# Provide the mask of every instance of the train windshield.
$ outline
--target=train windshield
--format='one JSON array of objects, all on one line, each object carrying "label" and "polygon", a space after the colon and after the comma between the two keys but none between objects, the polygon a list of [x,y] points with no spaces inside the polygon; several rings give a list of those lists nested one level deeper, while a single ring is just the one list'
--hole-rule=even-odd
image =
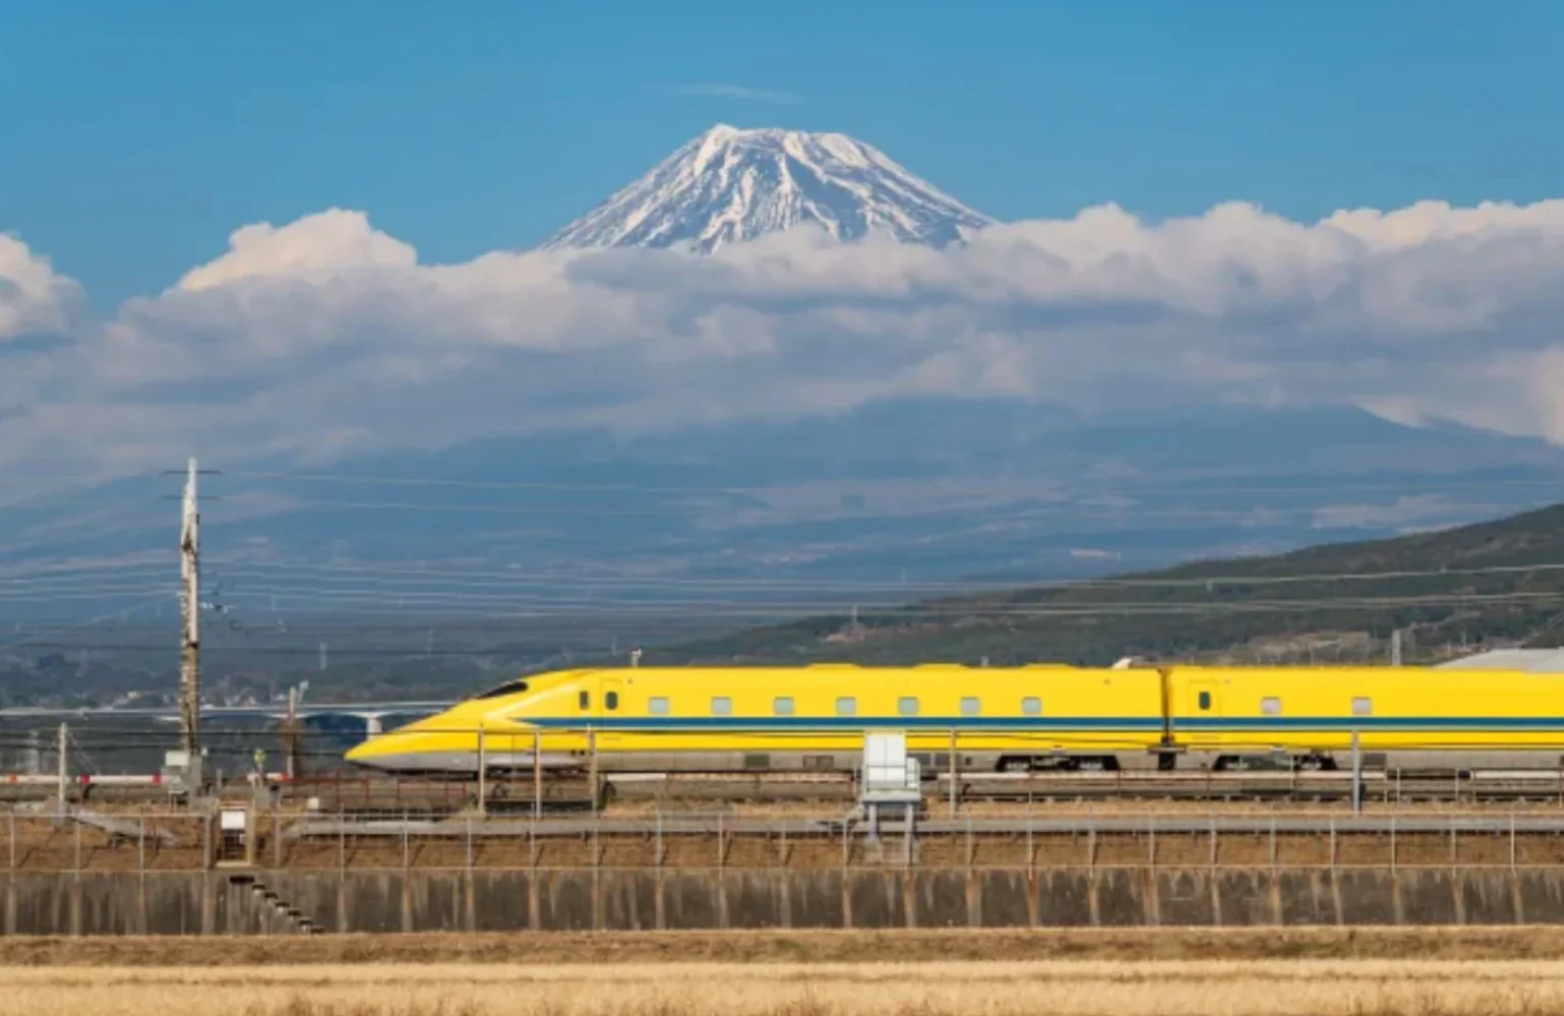
[{"label": "train windshield", "polygon": [[512,680],[474,696],[475,699],[484,699],[498,697],[525,692],[529,684],[523,680]]}]

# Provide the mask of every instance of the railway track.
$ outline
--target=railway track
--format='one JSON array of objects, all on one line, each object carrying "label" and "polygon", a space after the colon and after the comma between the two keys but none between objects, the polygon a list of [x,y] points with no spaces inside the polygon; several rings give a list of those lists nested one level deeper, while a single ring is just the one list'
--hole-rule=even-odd
[{"label": "railway track", "polygon": [[[1238,772],[958,773],[955,798],[959,805],[1066,802],[1196,802],[1250,804],[1271,802],[1348,803],[1352,795],[1352,775],[1345,772],[1242,771]],[[602,778],[605,803],[806,804],[851,805],[858,795],[852,773],[607,773]],[[1564,804],[1564,770],[1477,770],[1458,774],[1363,773],[1361,798],[1368,803],[1459,803]],[[341,778],[322,776],[278,785],[283,800],[302,805],[311,802],[325,812],[392,812],[455,813],[477,800],[477,781],[357,776]],[[545,812],[588,810],[592,799],[589,779],[583,774],[554,774],[537,787],[530,778],[490,778],[485,789],[491,810],[530,812],[540,800]],[[72,797],[89,788],[91,802],[149,803],[168,800],[166,788],[139,785],[134,779],[101,778],[95,783],[72,782]],[[15,802],[53,796],[54,787],[27,783],[7,784],[0,778],[0,801]],[[925,796],[931,805],[951,800],[951,776],[940,773],[924,780]]]},{"label": "railway track", "polygon": [[[987,802],[992,803],[1063,801],[1199,801],[1222,802],[1305,801],[1329,802],[1351,801],[1353,778],[1348,772],[1248,772],[1200,773],[1121,772],[1093,773],[972,774],[956,776],[957,803]],[[619,776],[607,777],[613,800],[853,801],[856,796],[855,784],[848,774],[794,778],[713,773]],[[1444,775],[1365,773],[1361,779],[1363,801],[1424,802],[1496,801],[1564,804],[1564,771],[1481,771]],[[949,800],[952,778],[943,774],[924,781],[925,796],[932,800]]]},{"label": "railway track", "polygon": [[[1054,774],[985,774],[959,778],[958,801],[1141,800],[1253,801],[1290,800],[1330,802],[1351,800],[1354,780],[1350,772],[1250,772],[1174,773],[1142,772]],[[1419,802],[1424,801],[1457,802],[1463,801],[1564,802],[1564,772],[1518,770],[1425,775],[1373,772],[1361,775],[1362,795],[1365,801]],[[938,780],[945,794],[949,793],[949,781],[943,777]]]},{"label": "railway track", "polygon": [[[1345,772],[1252,771],[1204,773],[1121,772],[1115,773],[975,773],[956,777],[956,801],[961,805],[1061,802],[1198,802],[1248,804],[1272,802],[1350,803],[1353,777]],[[857,798],[856,782],[849,773],[789,774],[711,773],[605,774],[605,801],[622,804],[704,803],[851,805]],[[1447,775],[1364,773],[1361,798],[1366,802],[1564,804],[1564,772],[1551,770],[1483,770]],[[588,807],[592,794],[586,779],[557,777],[544,782],[542,801],[545,811]],[[334,811],[333,803],[352,809],[356,793],[366,811],[387,803],[386,784],[370,779],[338,794],[322,794],[322,807]],[[489,802],[503,810],[531,810],[535,788],[530,780],[490,782]],[[951,777],[942,773],[924,781],[925,796],[931,805],[950,801]],[[450,803],[458,799],[476,799],[476,784],[442,784],[430,797]],[[403,784],[395,796],[403,804],[422,797],[414,786]]]},{"label": "railway track", "polygon": [[[1241,815],[1174,816],[1163,815],[1035,816],[917,820],[915,829],[924,836],[998,835],[1176,835],[1422,835],[1564,835],[1564,815],[1494,815],[1380,815],[1358,816],[1312,815],[1289,816]],[[843,819],[803,819],[715,816],[659,816],[655,818],[469,819],[457,822],[420,819],[366,819],[327,817],[294,821],[283,836],[291,840],[349,835],[364,838],[416,836],[451,839],[490,836],[579,839],[585,836],[706,836],[840,835],[855,825]],[[882,829],[904,831],[904,821],[882,822]]]}]

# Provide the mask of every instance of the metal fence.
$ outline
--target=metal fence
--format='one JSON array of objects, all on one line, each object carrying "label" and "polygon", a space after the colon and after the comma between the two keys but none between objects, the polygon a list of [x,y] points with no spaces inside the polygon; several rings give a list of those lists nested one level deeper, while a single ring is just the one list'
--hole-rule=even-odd
[{"label": "metal fence", "polygon": [[152,811],[106,814],[76,809],[61,815],[11,811],[0,816],[0,855],[8,872],[144,873],[239,868],[322,870],[416,870],[658,868],[705,870],[727,868],[816,869],[872,867],[1097,868],[1379,868],[1564,867],[1564,816],[1542,814],[1240,815],[1037,815],[884,824],[881,837],[867,837],[863,825],[839,818],[753,818],[693,813],[632,818],[484,818],[471,814],[436,821],[405,815],[302,814],[275,809],[234,807],[210,813]]}]

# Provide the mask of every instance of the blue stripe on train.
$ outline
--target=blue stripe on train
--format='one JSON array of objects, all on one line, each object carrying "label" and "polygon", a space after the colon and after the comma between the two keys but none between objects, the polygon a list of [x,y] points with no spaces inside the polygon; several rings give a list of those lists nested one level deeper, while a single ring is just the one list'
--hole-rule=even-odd
[{"label": "blue stripe on train", "polygon": [[582,728],[588,725],[600,730],[709,730],[714,731],[749,730],[838,730],[850,733],[871,729],[924,729],[944,731],[957,727],[964,729],[1025,730],[1091,729],[1096,730],[1161,730],[1161,717],[846,717],[579,717],[519,717],[515,721],[546,727]]},{"label": "blue stripe on train", "polygon": [[1329,717],[1245,717],[1241,718],[1181,718],[1175,721],[1174,730],[1218,731],[1243,730],[1361,731],[1442,730],[1472,731],[1491,730],[1519,731],[1534,730],[1541,731],[1564,730],[1564,717],[1357,717],[1353,718]]},{"label": "blue stripe on train", "polygon": [[[851,733],[867,729],[1021,731],[1160,731],[1163,722],[1157,717],[834,717],[516,717],[517,722],[560,728],[581,728],[589,725],[599,730],[721,731],[806,731],[827,730]],[[1299,731],[1319,732],[1382,731],[1564,731],[1564,717],[1209,717],[1174,719],[1174,732]]]}]

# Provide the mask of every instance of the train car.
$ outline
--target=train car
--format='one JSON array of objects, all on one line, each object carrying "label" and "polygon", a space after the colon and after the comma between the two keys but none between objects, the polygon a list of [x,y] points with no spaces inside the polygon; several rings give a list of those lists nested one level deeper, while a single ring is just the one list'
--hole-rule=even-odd
[{"label": "train car", "polygon": [[859,763],[864,733],[878,728],[907,731],[909,749],[940,769],[947,765],[953,743],[963,766],[975,769],[1153,768],[1167,743],[1163,676],[1150,669],[1087,669],[1052,664],[990,669],[928,663],[911,667],[813,665],[802,667],[640,667],[552,672],[509,681],[435,716],[368,739],[345,756],[353,764],[396,772],[474,772],[479,764],[480,740],[485,765],[497,769],[543,767],[579,767],[591,751],[604,771],[845,770]]},{"label": "train car", "polygon": [[1564,763],[1564,676],[1509,670],[1486,671],[1412,667],[1173,667],[1166,671],[1171,739],[1179,751],[1177,767],[1218,769],[1284,765],[1300,768],[1347,769],[1355,731],[1366,768],[1429,773],[1478,769],[1559,769]]}]

